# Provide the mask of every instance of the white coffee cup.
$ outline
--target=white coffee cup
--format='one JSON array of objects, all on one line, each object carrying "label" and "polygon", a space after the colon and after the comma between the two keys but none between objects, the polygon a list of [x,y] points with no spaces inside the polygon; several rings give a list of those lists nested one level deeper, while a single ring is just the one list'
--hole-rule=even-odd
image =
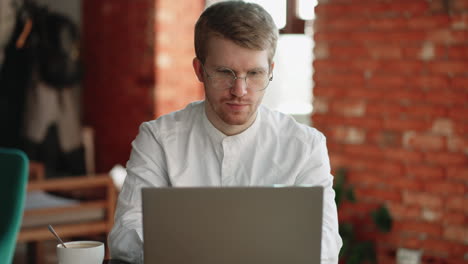
[{"label": "white coffee cup", "polygon": [[57,244],[57,255],[59,264],[81,264],[85,263],[90,264],[102,264],[104,259],[104,243],[96,241],[76,241],[64,243],[66,247],[65,249],[61,244]]}]

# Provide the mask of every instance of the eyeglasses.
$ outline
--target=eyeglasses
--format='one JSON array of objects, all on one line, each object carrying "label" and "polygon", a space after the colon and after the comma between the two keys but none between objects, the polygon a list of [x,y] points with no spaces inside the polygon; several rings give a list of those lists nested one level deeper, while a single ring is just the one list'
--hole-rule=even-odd
[{"label": "eyeglasses", "polygon": [[254,91],[261,91],[267,88],[269,82],[273,80],[273,75],[269,76],[270,75],[270,71],[261,70],[261,69],[249,71],[245,77],[238,77],[233,70],[228,68],[222,67],[217,69],[213,72],[209,74],[206,70],[204,65],[202,63],[202,68],[208,77],[212,82],[213,88],[220,90],[230,89],[234,86],[236,79],[244,79],[246,83],[247,89]]}]

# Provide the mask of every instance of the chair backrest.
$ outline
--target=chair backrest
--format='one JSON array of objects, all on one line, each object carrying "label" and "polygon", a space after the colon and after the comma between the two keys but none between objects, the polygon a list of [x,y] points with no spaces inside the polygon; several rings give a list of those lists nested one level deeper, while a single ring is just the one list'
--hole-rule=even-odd
[{"label": "chair backrest", "polygon": [[28,159],[25,153],[19,150],[15,149],[0,148],[0,174],[2,183],[0,185],[0,257],[1,263],[11,263],[14,253],[17,237],[21,224],[28,177]]}]

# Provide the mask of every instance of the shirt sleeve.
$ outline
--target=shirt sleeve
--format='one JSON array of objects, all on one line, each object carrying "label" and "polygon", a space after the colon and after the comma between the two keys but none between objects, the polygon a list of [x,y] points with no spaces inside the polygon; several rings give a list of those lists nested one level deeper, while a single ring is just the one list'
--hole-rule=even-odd
[{"label": "shirt sleeve", "polygon": [[298,185],[303,184],[323,186],[324,187],[323,216],[321,254],[321,264],[337,264],[338,260],[339,252],[342,246],[342,240],[339,234],[338,227],[338,222],[337,209],[335,201],[335,193],[332,187],[333,185],[333,177],[330,172],[330,166],[325,136],[317,131],[319,136],[313,140],[312,147],[304,166],[297,178],[295,184]]},{"label": "shirt sleeve", "polygon": [[157,139],[156,135],[152,129],[151,124],[147,122],[142,124],[136,138],[132,143],[132,151],[127,166],[127,175],[118,199],[116,211],[114,219],[114,225],[109,235],[108,241],[110,250],[111,258],[126,261],[132,263],[143,263],[143,249],[142,216],[141,188],[146,187],[161,187],[169,185],[166,166],[164,151]]}]

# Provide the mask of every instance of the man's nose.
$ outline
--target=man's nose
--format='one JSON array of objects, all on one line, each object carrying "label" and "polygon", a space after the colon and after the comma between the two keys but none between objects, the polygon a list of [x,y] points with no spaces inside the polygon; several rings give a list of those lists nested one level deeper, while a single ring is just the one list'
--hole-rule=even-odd
[{"label": "man's nose", "polygon": [[233,85],[231,88],[231,94],[232,94],[238,97],[241,97],[247,94],[247,82],[246,77],[237,77],[234,81]]}]

